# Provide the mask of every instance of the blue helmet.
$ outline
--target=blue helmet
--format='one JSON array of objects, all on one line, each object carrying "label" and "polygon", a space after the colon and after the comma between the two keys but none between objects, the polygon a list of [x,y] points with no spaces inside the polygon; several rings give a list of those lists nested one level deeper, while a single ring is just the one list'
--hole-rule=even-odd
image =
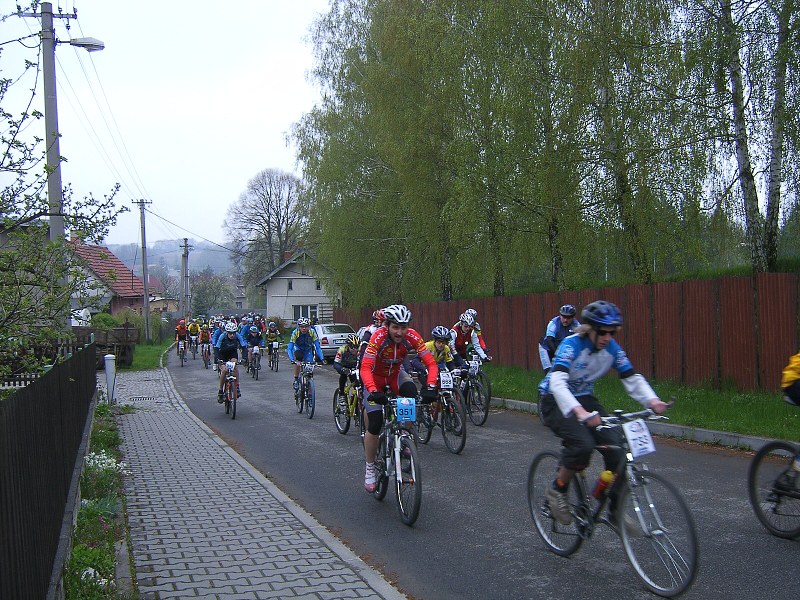
[{"label": "blue helmet", "polygon": [[576,314],[576,308],[571,304],[564,304],[560,309],[560,315],[567,317],[574,317]]},{"label": "blue helmet", "polygon": [[432,336],[434,340],[450,341],[450,333],[448,329],[444,326],[438,325],[432,331]]},{"label": "blue helmet", "polygon": [[615,304],[602,300],[598,300],[587,305],[582,311],[581,316],[583,321],[595,327],[604,326],[612,326],[617,327],[623,325],[623,318],[621,312]]}]

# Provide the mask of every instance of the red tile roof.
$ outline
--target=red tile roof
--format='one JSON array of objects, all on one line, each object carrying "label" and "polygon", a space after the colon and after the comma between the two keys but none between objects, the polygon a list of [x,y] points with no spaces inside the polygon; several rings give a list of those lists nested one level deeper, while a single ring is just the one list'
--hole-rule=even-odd
[{"label": "red tile roof", "polygon": [[76,254],[84,261],[93,274],[111,289],[114,295],[125,298],[134,297],[143,297],[144,287],[142,279],[134,273],[106,247],[84,245],[77,241],[72,241]]}]

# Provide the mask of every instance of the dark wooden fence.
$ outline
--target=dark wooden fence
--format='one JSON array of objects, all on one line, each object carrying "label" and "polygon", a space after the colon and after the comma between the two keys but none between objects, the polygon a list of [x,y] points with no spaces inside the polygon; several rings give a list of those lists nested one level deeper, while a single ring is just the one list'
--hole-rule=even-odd
[{"label": "dark wooden fence", "polygon": [[89,345],[12,395],[0,401],[0,540],[0,598],[51,598],[59,580],[67,554],[74,515],[78,481],[88,430],[90,410],[96,391],[95,348]]},{"label": "dark wooden fence", "polygon": [[[413,325],[427,340],[433,326],[440,324],[451,327],[465,308],[476,308],[484,336],[497,362],[502,365],[513,365],[536,371],[541,370],[537,346],[548,321],[557,314],[561,305],[572,302],[579,310],[593,300],[604,299],[616,303],[623,312],[625,324],[617,338],[628,354],[637,370],[650,378],[676,381],[688,385],[709,383],[714,386],[732,384],[741,390],[778,390],[783,367],[800,346],[800,276],[792,272],[743,277],[733,277],[563,292],[443,302],[408,304],[414,315]],[[355,327],[371,322],[372,308],[354,314],[338,310],[335,320],[350,323]]]}]

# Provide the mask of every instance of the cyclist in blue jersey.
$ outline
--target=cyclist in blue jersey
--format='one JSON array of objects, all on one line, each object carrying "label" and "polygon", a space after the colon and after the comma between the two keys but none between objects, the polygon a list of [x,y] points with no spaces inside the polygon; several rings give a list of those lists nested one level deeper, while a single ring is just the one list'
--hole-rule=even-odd
[{"label": "cyclist in blue jersey", "polygon": [[[624,457],[620,448],[621,434],[618,428],[596,430],[607,411],[593,394],[594,383],[612,368],[617,371],[627,393],[645,407],[663,415],[669,406],[661,401],[643,376],[635,372],[625,352],[613,337],[623,322],[623,316],[615,304],[600,300],[587,305],[583,310],[581,316],[584,323],[575,334],[565,338],[557,349],[552,368],[539,385],[539,405],[544,422],[562,441],[563,448],[557,477],[546,493],[549,505],[555,519],[566,526],[572,519],[567,498],[567,488],[574,474],[588,466],[591,454],[596,445],[602,444],[618,447],[601,449],[607,469],[615,472],[619,463]],[[610,499],[610,518],[614,523],[616,506],[616,493]]]},{"label": "cyclist in blue jersey", "polygon": [[313,362],[315,353],[320,363],[324,362],[323,354],[321,349],[320,342],[314,329],[310,327],[310,319],[303,317],[297,318],[297,327],[292,333],[287,348],[287,352],[289,359],[293,365],[294,371],[294,381],[293,386],[296,392],[299,388],[300,362]]},{"label": "cyclist in blue jersey", "polygon": [[568,336],[573,334],[581,324],[575,317],[576,313],[575,307],[571,304],[565,304],[560,308],[559,315],[550,320],[547,325],[545,334],[541,339],[539,343],[539,351],[542,367],[545,373],[549,371],[552,365],[552,360],[561,341]]}]

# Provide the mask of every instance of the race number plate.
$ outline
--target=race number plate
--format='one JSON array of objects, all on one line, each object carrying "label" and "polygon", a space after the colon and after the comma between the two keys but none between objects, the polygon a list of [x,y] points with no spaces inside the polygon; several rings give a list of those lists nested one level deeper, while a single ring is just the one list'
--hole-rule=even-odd
[{"label": "race number plate", "polygon": [[636,420],[625,423],[622,426],[632,454],[634,458],[654,452],[656,450],[646,422],[642,419],[636,419]]},{"label": "race number plate", "polygon": [[477,375],[480,366],[480,362],[476,361],[470,361],[469,364],[469,371],[470,375],[474,376]]},{"label": "race number plate", "polygon": [[444,371],[440,371],[440,388],[445,389],[453,389],[453,379],[451,373]]},{"label": "race number plate", "polygon": [[253,353],[256,354],[260,354],[260,347],[258,346],[253,346]]},{"label": "race number plate", "polygon": [[273,341],[272,344],[272,348],[277,349],[279,346],[279,342],[277,341]]},{"label": "race number plate", "polygon": [[226,362],[226,367],[228,371],[232,373],[236,366],[236,363],[233,361],[230,361]]},{"label": "race number plate", "polygon": [[407,398],[403,397],[401,398],[397,398],[397,403],[396,414],[398,422],[416,422],[416,398]]}]

